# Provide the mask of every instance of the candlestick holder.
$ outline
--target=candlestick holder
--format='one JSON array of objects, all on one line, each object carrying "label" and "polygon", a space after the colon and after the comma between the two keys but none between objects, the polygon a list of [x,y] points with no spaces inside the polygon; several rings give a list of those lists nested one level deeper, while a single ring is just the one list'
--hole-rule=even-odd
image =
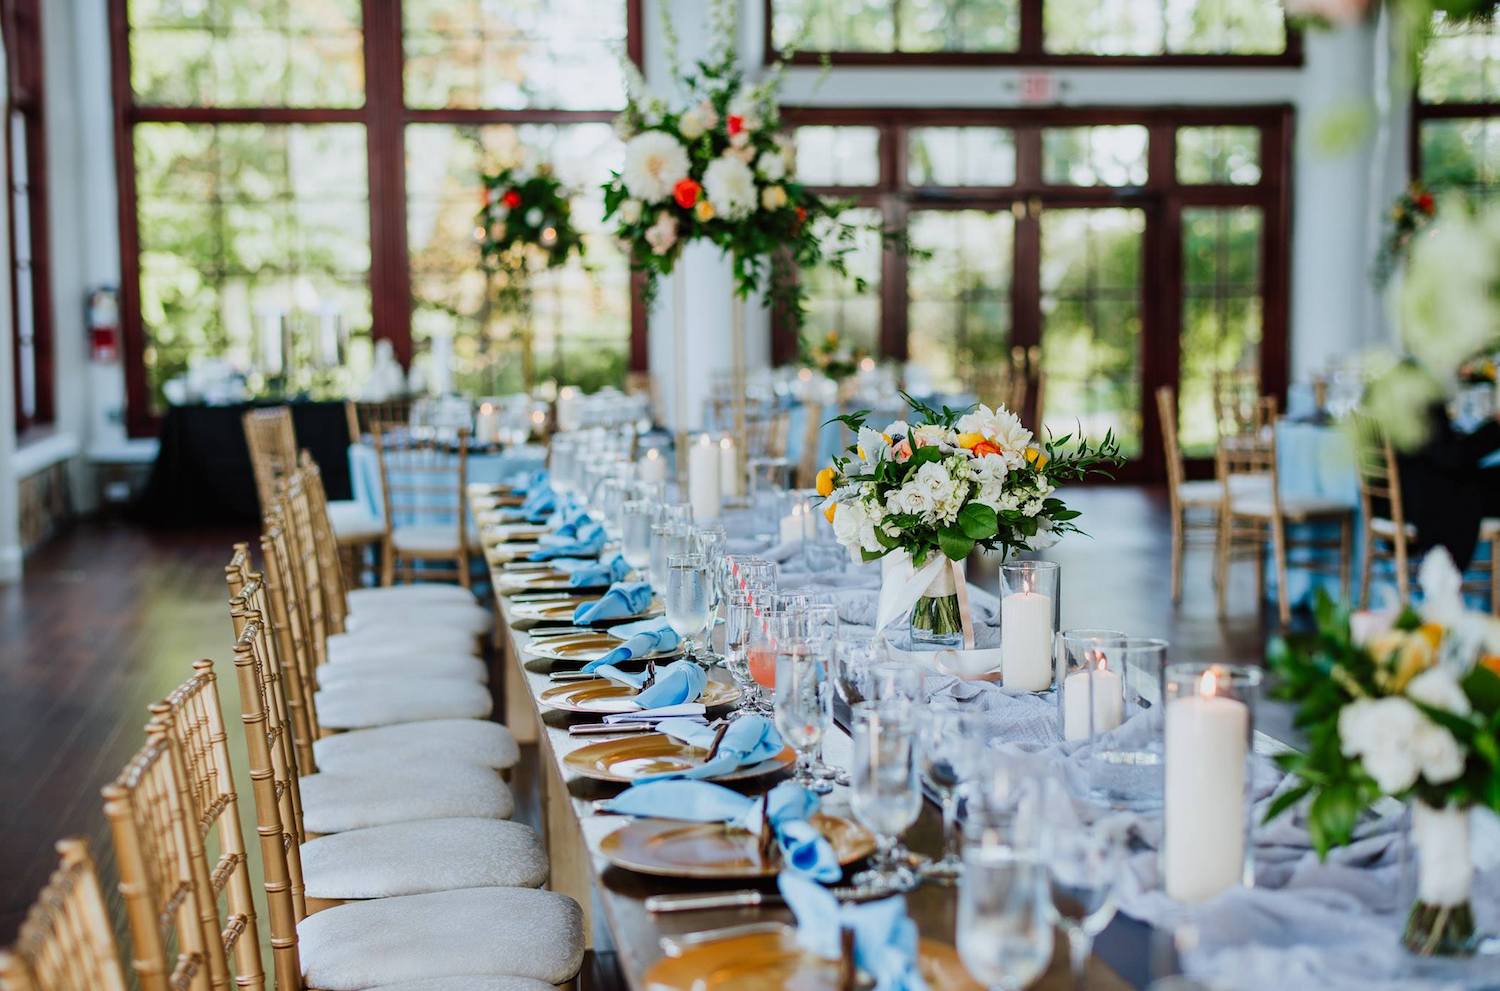
[{"label": "candlestick holder", "polygon": [[1253,885],[1252,740],[1262,674],[1259,669],[1236,665],[1181,663],[1166,666],[1164,678],[1164,833],[1161,851],[1162,877],[1167,895],[1183,902],[1203,902],[1238,884]]},{"label": "candlestick holder", "polygon": [[1000,600],[1001,668],[1003,686],[1007,691],[1038,693],[1052,688],[1054,674],[1053,649],[1059,614],[1060,567],[1056,562],[1027,560],[1000,564]]}]

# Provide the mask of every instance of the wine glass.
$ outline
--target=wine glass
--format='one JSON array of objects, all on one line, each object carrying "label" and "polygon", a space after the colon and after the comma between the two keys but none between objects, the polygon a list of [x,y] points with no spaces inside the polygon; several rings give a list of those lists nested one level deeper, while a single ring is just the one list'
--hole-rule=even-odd
[{"label": "wine glass", "polygon": [[864,637],[837,637],[832,646],[832,680],[835,689],[848,705],[853,706],[861,702],[875,700],[873,668],[885,663],[885,654],[878,639]]},{"label": "wine glass", "polygon": [[657,523],[675,524],[687,526],[692,524],[693,518],[691,503],[685,502],[664,502],[658,503],[656,519]]},{"label": "wine glass", "polygon": [[749,669],[749,653],[752,629],[761,624],[753,599],[743,591],[737,590],[728,594],[725,627],[725,665],[740,691],[738,707],[727,717],[732,720],[753,713],[755,709],[756,686]]},{"label": "wine glass", "polygon": [[[822,690],[829,695],[828,704],[831,710],[832,703],[831,692],[835,691],[832,685],[833,645],[837,637],[839,621],[837,607],[831,602],[815,600],[806,605],[803,613],[806,638],[810,649],[826,667]],[[821,780],[847,785],[849,780],[846,771],[828,764],[823,757],[823,747],[821,739],[812,754],[807,768],[810,774]]]},{"label": "wine glass", "polygon": [[691,528],[688,524],[672,523],[656,523],[651,526],[650,560],[648,579],[660,586],[667,578],[669,557],[674,554],[684,554],[688,552],[691,533]]},{"label": "wine glass", "polygon": [[1046,869],[1033,852],[995,843],[966,843],[959,892],[956,942],[960,958],[971,975],[993,991],[1020,991],[1044,973],[1051,960],[1054,938],[1048,908]]},{"label": "wine glass", "polygon": [[970,778],[980,759],[984,730],[983,720],[978,714],[956,703],[947,701],[930,701],[918,714],[918,731],[923,776],[940,796],[943,821],[944,852],[942,857],[925,865],[923,876],[942,882],[953,882],[962,871],[962,858],[958,843],[957,816],[961,786]]},{"label": "wine glass", "polygon": [[709,621],[710,581],[708,569],[701,555],[693,554],[673,554],[668,557],[666,588],[666,617],[669,624],[684,640],[688,658],[696,659],[698,648],[697,640],[707,631]]},{"label": "wine glass", "polygon": [[871,686],[874,693],[872,697],[876,700],[898,699],[914,704],[919,704],[925,701],[923,689],[923,671],[914,665],[885,660],[871,668]]},{"label": "wine glass", "polygon": [[653,504],[645,499],[626,501],[621,509],[621,552],[627,563],[633,570],[643,575],[649,574]]},{"label": "wine glass", "polygon": [[774,690],[776,678],[776,655],[777,633],[784,624],[781,615],[760,608],[759,604],[751,599],[752,616],[746,652],[748,673],[756,688],[752,694],[751,703],[757,711],[766,712],[766,704],[763,690]]},{"label": "wine glass", "polygon": [[[722,524],[711,524],[695,528],[693,538],[693,551],[703,556],[710,580],[709,628],[711,632],[718,620],[719,611],[723,598],[723,590],[721,578],[725,546],[727,542],[727,534]],[[716,660],[709,649],[708,661]],[[712,648],[706,639],[705,648]]]},{"label": "wine glass", "polygon": [[897,855],[900,836],[917,821],[923,799],[919,783],[913,707],[903,700],[857,703],[852,710],[853,765],[851,769],[851,811],[856,819],[877,836],[877,850],[868,869],[855,876],[852,883],[865,894],[904,892],[916,886],[916,876]]},{"label": "wine glass", "polygon": [[814,777],[809,769],[810,757],[822,739],[830,717],[826,687],[826,669],[806,643],[794,639],[779,642],[776,651],[776,670],[774,692],[775,724],[782,737],[797,753],[797,764],[794,779],[796,783],[818,794],[828,794],[833,786],[829,781]]},{"label": "wine glass", "polygon": [[1040,847],[1048,872],[1052,919],[1067,937],[1070,964],[1075,990],[1082,991],[1087,985],[1087,964],[1096,937],[1109,924],[1116,912],[1116,890],[1123,864],[1123,845],[1119,831],[1108,821],[1092,824],[1050,825],[1040,832]]}]

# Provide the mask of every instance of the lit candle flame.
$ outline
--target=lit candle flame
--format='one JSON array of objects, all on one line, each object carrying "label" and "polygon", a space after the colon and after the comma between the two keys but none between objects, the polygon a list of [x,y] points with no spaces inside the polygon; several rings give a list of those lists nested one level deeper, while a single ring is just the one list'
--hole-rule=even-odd
[{"label": "lit candle flame", "polygon": [[1106,656],[1101,652],[1097,652],[1097,657],[1096,670],[1101,671],[1107,670]]},{"label": "lit candle flame", "polygon": [[1215,669],[1211,668],[1205,671],[1200,681],[1200,694],[1206,696],[1213,696],[1217,694],[1218,675]]}]

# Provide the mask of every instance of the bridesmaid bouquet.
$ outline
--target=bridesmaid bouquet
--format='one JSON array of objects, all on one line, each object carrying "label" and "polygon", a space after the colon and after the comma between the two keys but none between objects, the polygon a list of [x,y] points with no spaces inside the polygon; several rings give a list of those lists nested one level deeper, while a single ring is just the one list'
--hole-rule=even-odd
[{"label": "bridesmaid bouquet", "polygon": [[1281,765],[1301,780],[1270,806],[1266,818],[1273,819],[1307,799],[1306,826],[1320,856],[1351,841],[1362,816],[1384,796],[1411,802],[1412,838],[1418,854],[1418,890],[1403,939],[1409,949],[1422,955],[1471,953],[1478,942],[1469,898],[1474,866],[1469,852],[1469,810],[1475,806],[1500,811],[1500,625],[1489,615],[1466,610],[1462,597],[1462,578],[1445,550],[1429,552],[1421,567],[1422,608],[1387,614],[1346,612],[1321,591],[1316,605],[1317,630],[1273,642],[1268,661],[1278,676],[1278,696],[1298,702],[1297,724],[1308,735],[1306,748],[1280,756]]}]

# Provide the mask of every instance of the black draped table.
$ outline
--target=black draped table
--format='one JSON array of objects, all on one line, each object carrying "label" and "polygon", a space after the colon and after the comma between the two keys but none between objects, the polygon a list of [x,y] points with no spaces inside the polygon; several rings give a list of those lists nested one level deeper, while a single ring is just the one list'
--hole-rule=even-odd
[{"label": "black draped table", "polygon": [[[284,403],[259,401],[228,405],[193,404],[169,407],[161,423],[159,453],[136,509],[141,520],[164,527],[255,525],[259,519],[259,508],[249,455],[241,423],[243,414],[250,409]],[[344,401],[289,401],[298,444],[310,451],[320,468],[330,501],[351,498],[348,450],[350,442]]]}]

